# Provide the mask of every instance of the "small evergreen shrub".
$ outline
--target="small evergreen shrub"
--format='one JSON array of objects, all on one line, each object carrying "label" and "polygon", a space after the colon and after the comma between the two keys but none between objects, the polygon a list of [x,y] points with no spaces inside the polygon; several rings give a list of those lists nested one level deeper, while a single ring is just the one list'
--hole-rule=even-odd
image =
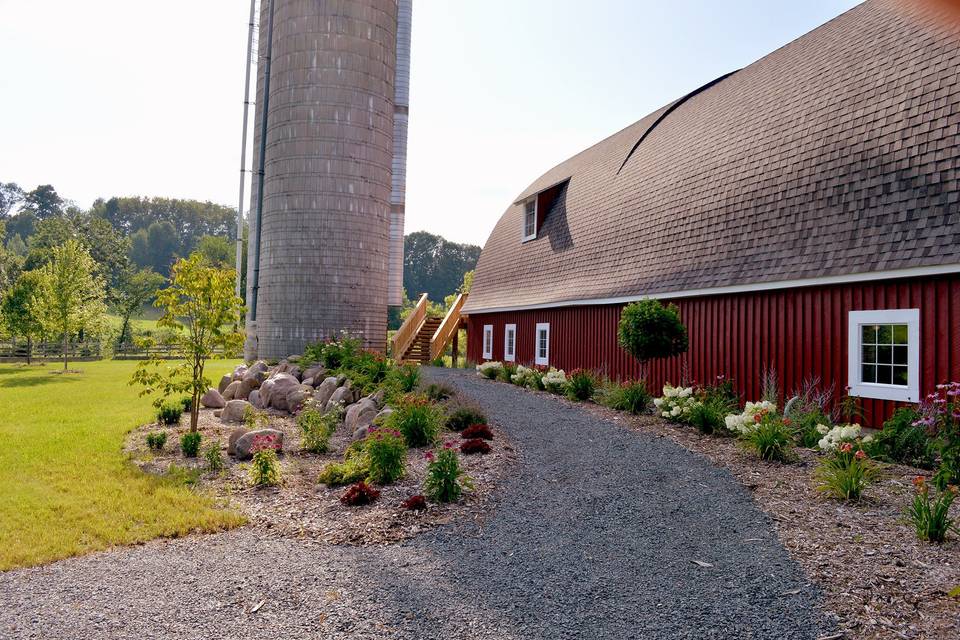
[{"label": "small evergreen shrub", "polygon": [[444,415],[442,410],[423,396],[408,395],[400,398],[393,412],[387,417],[385,426],[402,434],[408,446],[413,447],[419,447],[428,446],[434,443],[444,423]]},{"label": "small evergreen shrub", "polygon": [[361,506],[370,504],[380,497],[380,491],[373,488],[365,482],[361,481],[350,486],[340,499],[343,504],[349,506]]},{"label": "small evergreen shrub", "polygon": [[674,305],[664,306],[660,301],[653,299],[645,299],[626,305],[622,310],[618,328],[618,342],[626,351],[642,362],[655,358],[670,357],[685,352],[688,347],[687,329],[680,320],[678,308]]},{"label": "small evergreen shrub", "polygon": [[387,429],[373,429],[365,440],[369,471],[369,478],[372,482],[383,485],[392,483],[404,475],[406,462],[407,448],[404,438],[400,432]]},{"label": "small evergreen shrub", "polygon": [[883,424],[882,430],[877,433],[867,445],[867,451],[872,457],[887,462],[904,464],[924,469],[933,469],[936,462],[936,443],[928,434],[926,428],[916,424],[920,419],[920,414],[911,408],[902,407],[896,410],[892,417]]},{"label": "small evergreen shrub", "polygon": [[864,489],[872,483],[878,474],[877,468],[862,449],[855,450],[851,443],[844,443],[837,449],[828,454],[820,463],[815,471],[815,476],[818,490],[836,499],[848,501],[855,501],[859,500]]},{"label": "small evergreen shrub", "polygon": [[650,404],[652,399],[644,380],[626,381],[618,384],[614,382],[609,383],[602,388],[599,394],[600,403],[614,410],[625,411],[634,414],[642,414]]},{"label": "small evergreen shrub", "polygon": [[225,465],[222,455],[220,447],[218,444],[209,444],[204,451],[204,457],[208,471],[215,473],[223,470]]},{"label": "small evergreen shrub", "polygon": [[180,398],[180,404],[184,412],[190,412],[192,408],[192,404],[193,404],[191,396],[184,396]]},{"label": "small evergreen shrub", "polygon": [[593,373],[580,369],[576,369],[570,373],[567,379],[566,394],[569,399],[577,401],[585,401],[591,399],[594,393],[596,386],[596,378]]},{"label": "small evergreen shrub", "polygon": [[485,424],[487,420],[486,416],[482,409],[476,405],[461,401],[451,407],[445,423],[446,428],[453,431],[461,431],[470,426],[476,424]]},{"label": "small evergreen shrub", "polygon": [[464,474],[456,451],[448,444],[436,452],[429,452],[425,455],[429,461],[427,475],[424,485],[425,496],[436,502],[446,503],[458,501],[462,495],[463,489],[472,487],[472,483]]},{"label": "small evergreen shrub", "polygon": [[478,438],[472,438],[462,442],[460,446],[460,450],[464,455],[485,454],[490,453],[491,448],[484,439]]},{"label": "small evergreen shrub", "polygon": [[183,412],[182,404],[165,401],[158,409],[157,418],[159,423],[170,426],[179,424],[181,416]]},{"label": "small evergreen shrub", "polygon": [[427,503],[425,497],[421,493],[408,498],[401,503],[402,508],[407,510],[418,511],[425,510],[427,507]]},{"label": "small evergreen shrub", "polygon": [[202,438],[201,434],[198,432],[187,432],[181,436],[180,443],[182,453],[186,457],[197,457],[199,451]]},{"label": "small evergreen shrub", "polygon": [[461,438],[467,440],[477,438],[488,440],[493,440],[494,437],[492,432],[486,424],[476,424],[464,429],[461,433]]},{"label": "small evergreen shrub", "polygon": [[250,469],[250,476],[252,484],[256,486],[274,486],[279,485],[281,480],[279,467],[279,463],[276,451],[272,448],[267,447],[258,450],[254,453]]},{"label": "small evergreen shrub", "polygon": [[949,510],[957,495],[957,487],[951,484],[943,491],[932,491],[922,476],[917,476],[914,480],[916,492],[913,502],[907,512],[919,539],[932,542],[940,543],[944,542],[948,533],[952,531],[960,533],[954,518],[949,517]]},{"label": "small evergreen shrub", "polygon": [[162,431],[158,432],[152,432],[147,434],[146,439],[147,444],[150,449],[158,451],[163,449],[167,439],[167,433]]}]

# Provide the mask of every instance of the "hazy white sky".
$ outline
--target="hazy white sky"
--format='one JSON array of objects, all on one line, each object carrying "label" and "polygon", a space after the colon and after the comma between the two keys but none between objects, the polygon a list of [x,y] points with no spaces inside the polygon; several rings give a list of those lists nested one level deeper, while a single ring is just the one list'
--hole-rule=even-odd
[{"label": "hazy white sky", "polygon": [[[414,0],[407,206],[407,232],[424,229],[457,241],[483,244],[502,211],[528,183],[560,161],[715,77],[747,64],[857,4],[854,0],[808,0],[802,3],[762,0],[591,0]],[[196,198],[237,206],[244,61],[248,0],[0,0],[0,182],[14,181],[29,189],[40,183],[52,183],[62,195],[86,207],[98,196],[141,195]]]}]

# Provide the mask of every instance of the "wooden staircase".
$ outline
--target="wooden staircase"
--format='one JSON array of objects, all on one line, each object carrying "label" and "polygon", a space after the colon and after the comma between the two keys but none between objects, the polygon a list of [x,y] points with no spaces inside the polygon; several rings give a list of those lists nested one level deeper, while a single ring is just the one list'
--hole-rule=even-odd
[{"label": "wooden staircase", "polygon": [[417,362],[421,364],[428,364],[432,361],[431,354],[431,341],[434,334],[442,322],[442,318],[438,317],[426,317],[406,350],[400,358],[405,362]]},{"label": "wooden staircase", "polygon": [[427,316],[428,301],[427,294],[423,294],[412,312],[394,336],[391,351],[395,360],[399,362],[415,362],[421,364],[429,364],[442,355],[451,341],[456,345],[458,332],[463,322],[460,311],[467,298],[467,294],[459,294],[444,318]]}]

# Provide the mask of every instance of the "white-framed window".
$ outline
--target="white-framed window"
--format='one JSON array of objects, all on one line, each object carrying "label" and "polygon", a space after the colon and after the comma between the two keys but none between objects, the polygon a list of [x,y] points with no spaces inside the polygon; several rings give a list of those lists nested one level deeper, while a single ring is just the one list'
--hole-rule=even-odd
[{"label": "white-framed window", "polygon": [[918,403],[920,395],[920,309],[897,309],[890,310],[850,311],[848,319],[848,372],[850,395],[859,397]]},{"label": "white-framed window", "polygon": [[524,202],[522,240],[523,242],[537,238],[537,198],[536,196]]},{"label": "white-framed window", "polygon": [[493,358],[493,325],[483,325],[483,351],[482,358],[489,360]]},{"label": "white-framed window", "polygon": [[505,324],[504,345],[504,361],[511,362],[515,362],[516,344],[516,324]]},{"label": "white-framed window", "polygon": [[535,357],[534,361],[536,365],[543,365],[545,366],[549,364],[550,341],[550,327],[549,323],[537,323],[535,334]]}]

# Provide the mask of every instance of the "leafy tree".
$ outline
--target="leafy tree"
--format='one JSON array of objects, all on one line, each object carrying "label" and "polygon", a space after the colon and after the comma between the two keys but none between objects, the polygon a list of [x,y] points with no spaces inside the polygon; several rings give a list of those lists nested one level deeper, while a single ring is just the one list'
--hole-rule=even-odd
[{"label": "leafy tree", "polygon": [[41,268],[52,260],[54,250],[72,239],[79,239],[79,234],[76,223],[64,215],[39,220],[34,228],[34,233],[28,240],[28,252],[24,267],[28,270],[35,270]]},{"label": "leafy tree", "polygon": [[209,265],[224,268],[233,268],[235,261],[235,244],[225,237],[215,236],[202,236],[197,243],[196,251],[202,255]]},{"label": "leafy tree", "polygon": [[[20,257],[25,257],[28,252],[27,246],[20,235],[14,232],[6,241],[6,250],[12,255]],[[2,226],[0,226],[0,236],[3,236]]]},{"label": "leafy tree", "polygon": [[65,202],[51,185],[40,185],[33,190],[25,194],[23,209],[33,214],[37,220],[43,220],[61,215],[64,211]]},{"label": "leafy tree", "polygon": [[13,182],[7,183],[0,183],[0,221],[10,215],[14,208],[22,202],[25,194],[20,186]]},{"label": "leafy tree", "polygon": [[131,248],[130,257],[139,267],[150,268],[161,274],[168,274],[181,246],[180,238],[176,229],[170,221],[162,221],[150,224],[147,228],[138,230],[131,238]]},{"label": "leafy tree", "polygon": [[27,364],[31,363],[33,343],[36,338],[43,334],[43,325],[40,314],[42,307],[40,297],[43,292],[44,274],[39,271],[24,271],[0,300],[0,314],[6,327],[13,335],[26,338],[27,342]]},{"label": "leafy tree", "polygon": [[680,320],[678,308],[674,305],[664,306],[660,301],[648,298],[628,305],[622,310],[618,331],[619,344],[629,353],[644,363],[654,358],[674,356],[686,352],[688,345],[687,329]]},{"label": "leafy tree", "polygon": [[[9,242],[6,248],[0,242],[0,295],[14,282],[20,270],[22,261],[20,256],[9,249]],[[0,219],[0,239],[4,234],[4,222]]]},{"label": "leafy tree", "polygon": [[451,243],[440,236],[421,231],[406,235],[404,243],[404,287],[415,300],[420,294],[426,292],[432,301],[438,302],[456,291],[467,271],[474,269],[480,253],[480,247],[473,245]]},{"label": "leafy tree", "polygon": [[165,311],[158,321],[158,326],[174,330],[178,336],[177,342],[185,354],[185,360],[172,367],[157,358],[142,363],[134,373],[131,383],[144,385],[141,395],[160,392],[154,403],[159,407],[167,395],[191,393],[191,431],[197,431],[200,398],[212,382],[204,376],[205,365],[210,358],[232,356],[240,352],[243,344],[243,333],[234,327],[236,319],[243,310],[241,299],[234,295],[234,270],[208,266],[198,252],[188,258],[177,261],[171,271],[170,285],[158,293],[155,305]]},{"label": "leafy tree", "polygon": [[121,329],[117,344],[121,346],[128,342],[128,334],[130,334],[130,318],[148,302],[154,298],[157,292],[165,284],[165,279],[160,275],[149,269],[138,269],[128,266],[121,276],[113,294],[114,304],[121,317]]},{"label": "leafy tree", "polygon": [[22,210],[18,214],[6,218],[6,229],[7,239],[14,234],[19,235],[26,243],[33,234],[36,222],[36,218],[31,212]]},{"label": "leafy tree", "polygon": [[102,325],[106,310],[104,303],[104,282],[96,274],[96,264],[90,254],[78,240],[72,239],[53,249],[51,261],[41,269],[41,293],[38,297],[38,309],[45,329],[50,333],[60,334],[62,338],[64,370],[68,369],[68,349],[70,337],[78,332],[95,328]]}]

